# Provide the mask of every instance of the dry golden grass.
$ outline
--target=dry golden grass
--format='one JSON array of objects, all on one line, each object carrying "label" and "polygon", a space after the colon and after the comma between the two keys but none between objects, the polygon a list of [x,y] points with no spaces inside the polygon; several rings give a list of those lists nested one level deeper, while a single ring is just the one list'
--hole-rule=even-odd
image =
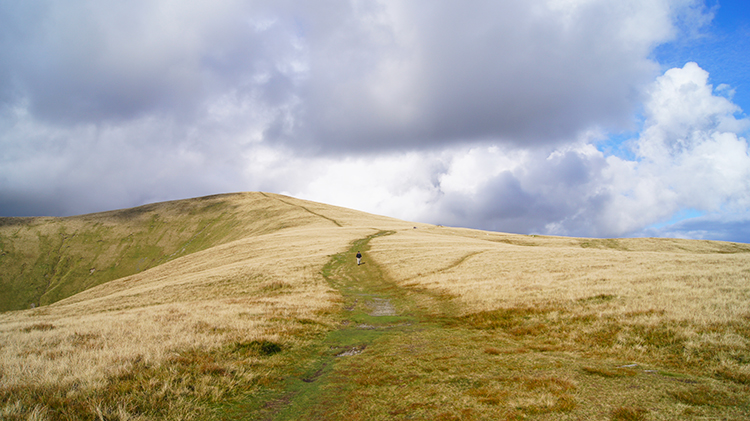
[{"label": "dry golden grass", "polygon": [[0,280],[0,311],[25,309],[35,305],[47,305],[103,283],[131,275],[187,255],[239,239],[274,233],[282,229],[301,228],[365,227],[374,225],[407,226],[405,222],[341,208],[326,206],[278,195],[262,193],[241,193],[154,204],[135,208],[66,218],[0,218],[0,265],[4,273]]},{"label": "dry golden grass", "polygon": [[[668,371],[702,378],[670,393],[665,417],[722,415],[732,420],[748,402],[750,376],[750,245],[666,239],[601,240],[513,235],[410,223],[276,195],[253,193],[220,197],[231,214],[232,228],[212,247],[166,261],[156,267],[99,285],[48,306],[0,314],[0,419],[62,419],[60,408],[96,419],[202,419],[205,409],[271,384],[307,347],[338,326],[343,297],[323,276],[333,255],[347,251],[355,242],[385,229],[395,233],[372,238],[364,262],[377,262],[397,288],[431,317],[411,334],[386,338],[357,357],[340,363],[341,382],[354,382],[356,388],[329,419],[349,419],[351,409],[394,418],[434,413],[445,419],[481,419],[487,413],[503,418],[574,419],[582,414],[605,414],[602,419],[652,419],[634,396],[606,392],[615,383],[618,393],[636,386],[644,397],[670,379]],[[185,203],[172,202],[149,209],[165,220],[178,220]],[[43,226],[61,221],[36,219],[37,229],[57,229]],[[105,223],[114,214],[84,216]],[[619,367],[612,361],[637,363],[637,368]],[[66,229],[73,230],[81,220],[73,218]],[[448,399],[453,403],[441,413],[440,405]]]},{"label": "dry golden grass", "polygon": [[[330,329],[340,299],[322,277],[321,270],[333,254],[346,250],[353,241],[378,231],[366,225],[404,227],[411,224],[387,218],[375,217],[341,208],[326,207],[282,196],[251,194],[234,196],[231,206],[256,216],[258,207],[273,215],[266,220],[254,218],[236,229],[245,237],[170,261],[148,270],[100,285],[50,305],[30,310],[0,313],[0,390],[9,391],[46,387],[85,397],[92,391],[106,388],[112,379],[135,371],[172,364],[180,353],[192,350],[208,353],[238,344],[269,342],[287,347],[303,346],[317,333]],[[267,373],[269,367],[251,358],[243,362],[257,368],[232,367],[233,381],[251,384]],[[166,204],[166,212],[158,215],[163,219],[178,217],[180,202]],[[19,403],[14,400],[6,405],[7,417]],[[213,393],[208,386],[205,391],[193,393],[206,399]],[[108,220],[111,214],[85,216],[90,219]],[[44,411],[26,407],[25,414],[36,411],[41,420]],[[66,228],[75,231],[75,221]]]},{"label": "dry golden grass", "polygon": [[[513,235],[447,228],[435,228],[405,231],[375,240],[373,255],[401,285],[429,289],[456,297],[465,313],[550,302],[565,303],[599,297],[616,301],[617,305],[603,307],[599,316],[622,314],[642,314],[663,320],[688,320],[703,324],[722,323],[740,319],[750,314],[747,304],[750,291],[750,245],[666,239],[591,240]],[[586,246],[596,241],[614,248]]]},{"label": "dry golden grass", "polygon": [[335,302],[335,297],[316,269],[326,262],[330,251],[337,251],[362,234],[358,229],[327,235],[306,229],[240,240],[180,259],[139,274],[105,284],[49,306],[27,311],[0,314],[2,376],[0,388],[32,384],[79,385],[86,387],[96,387],[107,378],[129,368],[135,360],[158,365],[177,350],[192,348],[214,349],[228,342],[247,339],[292,340],[293,335],[285,335],[284,323],[271,321],[272,316],[281,320],[316,319]]},{"label": "dry golden grass", "polygon": [[511,235],[437,227],[433,229],[404,231],[374,240],[372,253],[397,283],[415,291],[429,292],[442,300],[427,300],[423,304],[437,314],[444,310],[446,301],[470,324],[480,329],[501,329],[512,338],[541,338],[542,348],[594,353],[606,358],[650,364],[686,372],[719,377],[741,385],[750,383],[750,246],[741,244],[662,239],[593,240]]}]

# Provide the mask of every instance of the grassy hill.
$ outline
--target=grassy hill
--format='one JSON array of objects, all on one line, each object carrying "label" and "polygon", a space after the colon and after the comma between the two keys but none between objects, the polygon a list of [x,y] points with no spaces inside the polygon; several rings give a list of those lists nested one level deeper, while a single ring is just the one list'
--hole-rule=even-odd
[{"label": "grassy hill", "polygon": [[[156,204],[132,209],[66,218],[7,218],[0,220],[0,272],[3,309],[25,309],[0,313],[0,419],[102,419],[125,420],[176,419],[349,419],[748,419],[750,407],[750,246],[744,244],[667,239],[587,239],[515,235],[412,223],[272,194],[243,193]],[[362,250],[364,264],[358,267],[353,255]]]},{"label": "grassy hill", "polygon": [[245,237],[270,233],[286,228],[321,222],[325,225],[336,226],[338,222],[317,214],[291,198],[258,193],[254,194],[231,194],[154,204],[129,209],[65,218],[0,218],[0,311],[25,309],[33,305],[47,305],[97,285],[142,271],[189,254]]}]

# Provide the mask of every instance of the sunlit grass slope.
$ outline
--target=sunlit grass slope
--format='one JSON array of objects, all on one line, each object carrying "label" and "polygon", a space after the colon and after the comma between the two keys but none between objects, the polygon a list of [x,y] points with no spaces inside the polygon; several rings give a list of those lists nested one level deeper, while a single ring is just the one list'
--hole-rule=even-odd
[{"label": "sunlit grass slope", "polygon": [[[189,254],[245,237],[270,233],[286,228],[304,226],[312,223],[333,226],[340,222],[315,213],[317,205],[279,196],[255,193],[220,195],[194,199],[153,204],[130,209],[64,218],[0,218],[0,311],[22,309],[52,303],[99,284],[136,273]],[[364,218],[354,212],[348,212],[340,224],[356,225],[357,218]]]},{"label": "sunlit grass slope", "polygon": [[[484,353],[494,355],[494,370],[508,363],[511,374],[521,367],[535,367],[555,361],[557,368],[520,370],[525,374],[535,373],[530,381],[550,381],[568,385],[578,405],[567,412],[570,419],[599,418],[591,408],[609,406],[611,419],[699,419],[717,417],[744,419],[750,415],[750,245],[733,243],[669,239],[613,239],[605,240],[515,235],[450,228],[403,231],[372,240],[372,254],[396,284],[411,292],[429,315],[452,318],[449,326],[471,328],[483,333]],[[540,409],[539,401],[528,405],[519,404],[518,382],[491,381],[491,376],[474,373],[469,379],[485,386],[470,392],[525,410],[514,414],[524,416]],[[552,399],[544,412],[553,412],[561,401]],[[559,412],[550,418],[561,419]]]},{"label": "sunlit grass slope", "polygon": [[[44,231],[45,222],[50,232],[66,232],[71,236],[97,229],[109,232],[108,260],[115,266],[126,253],[118,246],[129,237],[131,226],[141,230],[139,248],[153,247],[143,237],[165,247],[149,257],[152,268],[96,286],[55,303],[29,310],[0,313],[0,399],[4,406],[0,415],[12,418],[13,414],[53,413],[73,419],[84,413],[124,414],[133,411],[180,419],[184,412],[194,414],[195,402],[218,402],[232,394],[241,394],[268,380],[270,367],[285,362],[272,356],[282,349],[301,347],[332,325],[338,297],[325,281],[320,271],[333,254],[346,250],[351,242],[384,228],[401,229],[413,226],[401,221],[271,194],[247,193],[159,204],[131,210],[61,219],[36,219],[12,225],[13,232]],[[99,252],[99,239],[66,251],[68,256]],[[166,242],[165,237],[179,237],[181,226],[192,232],[179,241]],[[126,388],[130,398],[119,398],[119,404],[107,403],[106,398],[116,397]],[[158,234],[148,230],[149,221],[163,221]],[[20,233],[15,244],[6,247],[16,253],[24,247]],[[93,261],[104,261],[101,252]],[[190,253],[192,247],[205,250]]]},{"label": "sunlit grass slope", "polygon": [[[130,210],[58,219],[4,220],[1,275],[33,278],[49,254],[58,253],[50,275],[60,284],[75,284],[79,292],[38,308],[0,313],[0,420],[110,419],[115,420],[199,419],[298,419],[294,412],[304,396],[317,396],[308,413],[322,419],[746,419],[750,414],[750,245],[669,239],[583,239],[505,234],[411,223],[272,194],[245,193],[158,204]],[[399,313],[392,319],[350,314],[353,310],[388,298]],[[344,358],[330,357],[332,343],[350,343],[359,354]],[[293,378],[316,391],[284,390]],[[365,246],[365,266],[354,264],[353,251]],[[110,270],[112,280],[87,283],[90,276]],[[140,268],[136,249],[152,250]],[[8,264],[8,257],[25,255],[27,264]],[[121,276],[114,275],[127,261],[132,268]]]}]

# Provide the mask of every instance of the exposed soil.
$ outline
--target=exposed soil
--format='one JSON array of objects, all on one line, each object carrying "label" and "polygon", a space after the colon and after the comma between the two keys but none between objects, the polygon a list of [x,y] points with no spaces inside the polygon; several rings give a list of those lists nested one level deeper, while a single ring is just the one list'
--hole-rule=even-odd
[{"label": "exposed soil", "polygon": [[396,310],[389,299],[383,298],[373,298],[367,301],[368,306],[372,307],[372,310],[369,314],[374,317],[391,316],[396,316],[397,314]]}]

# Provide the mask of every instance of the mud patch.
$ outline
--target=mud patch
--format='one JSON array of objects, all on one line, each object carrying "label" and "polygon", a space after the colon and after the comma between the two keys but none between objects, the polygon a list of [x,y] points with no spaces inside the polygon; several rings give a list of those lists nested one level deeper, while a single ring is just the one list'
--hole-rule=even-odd
[{"label": "mud patch", "polygon": [[350,347],[343,351],[335,355],[337,357],[344,357],[357,355],[363,352],[363,351],[366,347],[366,345],[358,345],[356,346]]},{"label": "mud patch", "polygon": [[369,315],[374,317],[387,316],[396,316],[396,311],[395,307],[391,304],[390,300],[381,298],[373,298],[367,301],[368,307],[373,308],[369,314]]}]

